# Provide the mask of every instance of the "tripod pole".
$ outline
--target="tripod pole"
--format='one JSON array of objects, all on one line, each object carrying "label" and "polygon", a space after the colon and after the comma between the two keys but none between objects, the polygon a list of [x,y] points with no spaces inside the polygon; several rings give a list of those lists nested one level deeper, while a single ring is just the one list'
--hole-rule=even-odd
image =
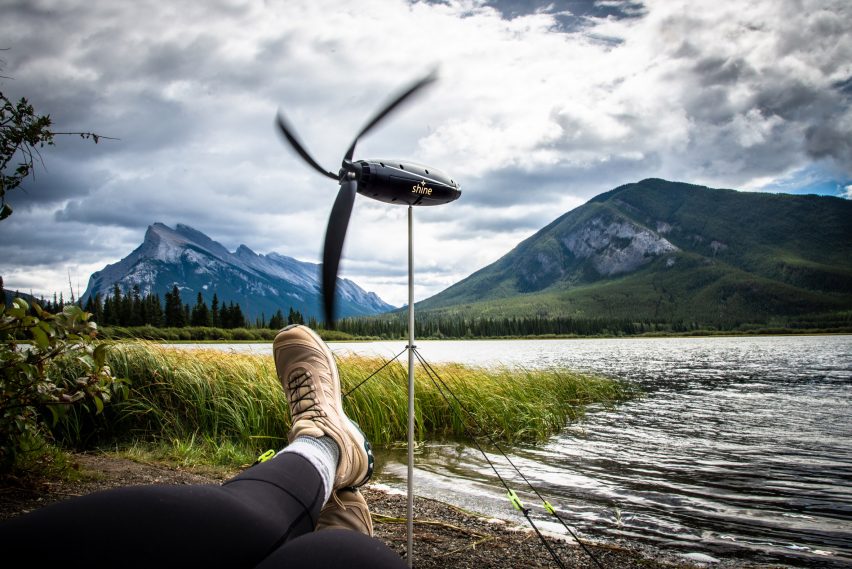
[{"label": "tripod pole", "polygon": [[409,332],[408,345],[408,456],[407,487],[408,492],[407,511],[407,558],[409,567],[413,567],[413,525],[414,515],[413,508],[414,504],[413,483],[414,461],[414,351],[414,302],[413,279],[413,208],[409,204],[408,213],[408,327]]}]

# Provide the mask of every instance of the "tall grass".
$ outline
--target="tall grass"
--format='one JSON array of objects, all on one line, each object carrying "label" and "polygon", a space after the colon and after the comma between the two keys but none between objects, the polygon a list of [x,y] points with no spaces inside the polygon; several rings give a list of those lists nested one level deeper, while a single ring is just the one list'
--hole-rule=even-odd
[{"label": "tall grass", "polygon": [[[131,380],[130,398],[110,406],[99,421],[89,426],[79,415],[66,422],[64,433],[75,442],[83,441],[94,430],[98,437],[122,440],[217,441],[252,449],[283,448],[290,425],[288,405],[269,356],[227,353],[214,350],[180,350],[147,342],[116,344],[108,359],[115,375]],[[415,436],[419,439],[463,437],[465,424],[477,434],[485,434],[504,442],[541,441],[565,426],[566,422],[579,416],[587,405],[597,403],[610,404],[629,396],[623,385],[614,380],[566,371],[471,367],[457,364],[441,364],[433,367],[452,394],[440,391],[420,365],[416,370]],[[407,367],[395,361],[344,399],[344,411],[359,424],[373,443],[391,443],[407,439]],[[349,356],[338,361],[343,391],[347,392],[382,366],[383,359]],[[475,421],[459,408],[459,403],[475,417]]]},{"label": "tall grass", "polygon": [[[563,428],[567,422],[580,416],[587,405],[595,403],[611,404],[630,396],[625,387],[614,380],[562,370],[534,370],[503,367],[491,368],[475,367],[458,364],[441,364],[431,366],[437,378],[417,364],[415,371],[415,434],[418,439],[465,436],[465,426],[473,433],[509,442],[539,442]],[[378,444],[406,440],[408,420],[407,366],[396,361],[347,397],[343,403],[347,413],[364,428],[369,437]],[[352,356],[338,362],[344,391],[370,375],[384,363],[381,359]]]}]

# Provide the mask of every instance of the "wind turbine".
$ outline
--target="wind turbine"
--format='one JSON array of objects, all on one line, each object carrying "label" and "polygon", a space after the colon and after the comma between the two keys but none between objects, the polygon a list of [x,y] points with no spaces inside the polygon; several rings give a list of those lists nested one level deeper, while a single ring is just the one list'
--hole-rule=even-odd
[{"label": "wind turbine", "polygon": [[408,455],[407,554],[409,567],[413,567],[413,531],[414,399],[414,335],[413,206],[442,205],[458,199],[462,193],[458,184],[446,174],[436,169],[411,162],[395,160],[352,160],[358,141],[411,96],[436,80],[434,72],[411,84],[394,97],[372,117],[355,137],[345,154],[337,174],[325,169],[310,155],[280,110],[275,121],[280,131],[291,146],[307,164],[322,175],[335,180],[340,187],[331,211],[324,241],[322,267],[322,290],[325,325],[333,328],[337,275],[345,237],[354,203],[356,193],[387,203],[408,206],[408,355]]}]

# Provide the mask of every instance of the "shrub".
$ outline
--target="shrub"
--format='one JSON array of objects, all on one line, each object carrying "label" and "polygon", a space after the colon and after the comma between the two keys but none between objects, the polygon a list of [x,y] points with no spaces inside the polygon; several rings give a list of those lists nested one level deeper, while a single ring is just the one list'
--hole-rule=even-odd
[{"label": "shrub", "polygon": [[[15,298],[10,306],[0,306],[0,469],[6,470],[13,466],[29,441],[50,436],[44,421],[50,416],[54,424],[72,406],[99,413],[110,399],[126,393],[126,382],[115,378],[106,362],[108,344],[93,342],[97,329],[95,323],[88,321],[91,315],[75,305],[66,306],[58,315],[43,310],[36,302],[31,306],[23,299]],[[23,346],[21,340],[28,341]]]}]

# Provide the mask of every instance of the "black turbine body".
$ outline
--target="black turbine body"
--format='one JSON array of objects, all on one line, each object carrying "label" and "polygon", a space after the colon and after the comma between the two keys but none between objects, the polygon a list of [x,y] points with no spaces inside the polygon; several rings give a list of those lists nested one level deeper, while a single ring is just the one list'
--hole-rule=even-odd
[{"label": "black turbine body", "polygon": [[340,170],[336,175],[320,166],[307,151],[296,135],[295,131],[280,111],[277,117],[277,126],[294,150],[312,167],[321,174],[339,182],[340,188],[332,208],[325,236],[322,265],[322,291],[326,326],[334,327],[334,309],[337,275],[344,241],[356,193],[387,203],[414,206],[441,205],[456,200],[461,194],[458,184],[443,172],[423,165],[395,160],[353,160],[354,151],[358,140],[413,94],[435,80],[435,75],[431,74],[414,83],[395,97],[364,126],[353,141],[343,159]]}]

